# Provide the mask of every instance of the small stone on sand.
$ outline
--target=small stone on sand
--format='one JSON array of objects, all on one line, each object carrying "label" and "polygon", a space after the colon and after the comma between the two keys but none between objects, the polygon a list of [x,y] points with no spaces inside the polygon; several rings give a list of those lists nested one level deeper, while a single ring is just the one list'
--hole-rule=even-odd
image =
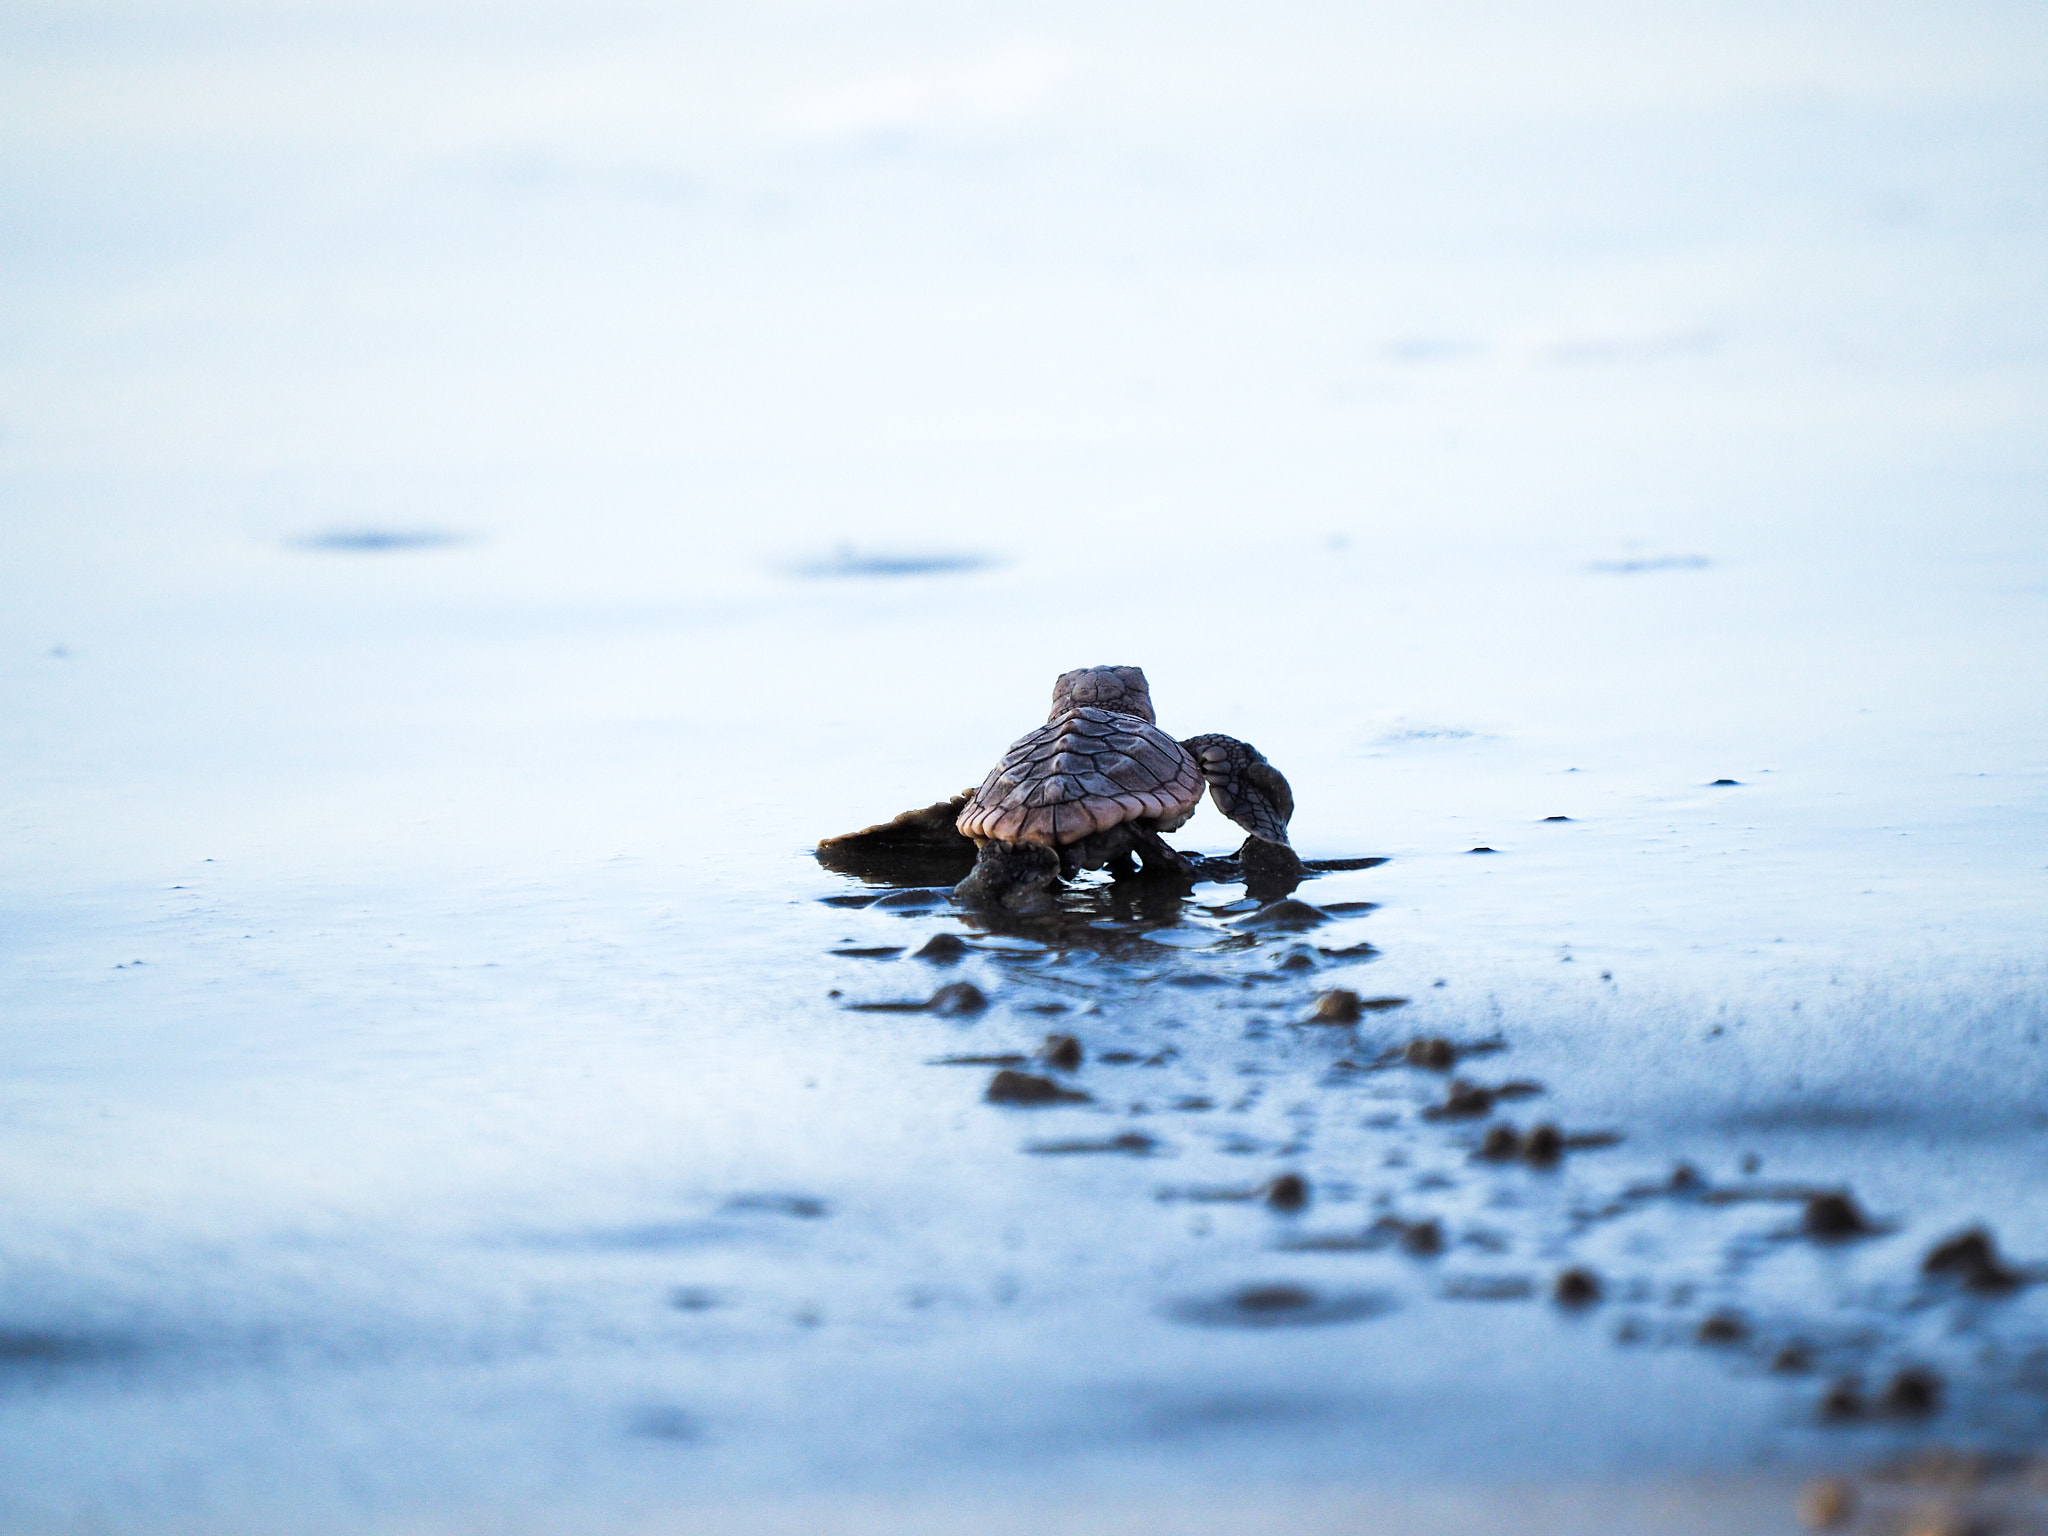
[{"label": "small stone on sand", "polygon": [[1560,1161],[1564,1148],[1564,1137],[1556,1124],[1538,1124],[1529,1132],[1522,1145],[1522,1155],[1532,1167],[1552,1167]]},{"label": "small stone on sand", "polygon": [[941,1015],[956,1016],[980,1012],[988,1006],[987,996],[971,982],[955,982],[939,988],[925,1006],[927,1010]]},{"label": "small stone on sand", "polygon": [[1880,1406],[1885,1412],[1903,1416],[1916,1417],[1930,1415],[1939,1408],[1943,1385],[1941,1378],[1929,1369],[1908,1367],[1899,1371],[1888,1385],[1880,1400]]},{"label": "small stone on sand", "polygon": [[1448,1087],[1445,1100],[1440,1104],[1427,1107],[1422,1112],[1425,1117],[1433,1119],[1478,1118],[1491,1114],[1494,1108],[1496,1096],[1493,1090],[1458,1079],[1453,1079]]},{"label": "small stone on sand", "polygon": [[1522,1147],[1520,1135],[1512,1125],[1498,1124],[1488,1129],[1477,1153],[1478,1157],[1491,1161],[1512,1161],[1521,1157]]},{"label": "small stone on sand", "polygon": [[1429,1070],[1448,1071],[1456,1062],[1456,1051],[1449,1040],[1436,1037],[1419,1037],[1409,1041],[1403,1054],[1407,1064]]},{"label": "small stone on sand", "polygon": [[1556,1303],[1569,1307],[1583,1307],[1598,1302],[1603,1294],[1599,1278],[1591,1270],[1581,1267],[1574,1267],[1561,1272],[1555,1282],[1553,1292]]},{"label": "small stone on sand", "polygon": [[1821,1399],[1818,1410],[1822,1419],[1832,1422],[1842,1422],[1862,1417],[1864,1410],[1860,1384],[1854,1377],[1844,1377],[1832,1383]]},{"label": "small stone on sand", "polygon": [[1955,1276],[1968,1289],[1984,1292],[1997,1292],[2018,1288],[2023,1278],[2003,1261],[1988,1230],[1982,1227],[1973,1227],[1936,1245],[1925,1257],[1921,1266],[1923,1274]]},{"label": "small stone on sand", "polygon": [[1286,1212],[1298,1211],[1306,1207],[1310,1198],[1309,1184],[1300,1174],[1289,1172],[1276,1176],[1266,1187],[1264,1194],[1265,1203],[1273,1209]]},{"label": "small stone on sand", "polygon": [[1321,994],[1307,1022],[1314,1024],[1347,1025],[1356,1023],[1362,1015],[1361,999],[1356,992],[1346,989],[1334,989]]},{"label": "small stone on sand", "polygon": [[1062,1034],[1051,1034],[1046,1037],[1039,1054],[1042,1059],[1056,1069],[1069,1072],[1077,1070],[1083,1063],[1085,1053],[1081,1044],[1074,1036]]},{"label": "small stone on sand", "polygon": [[1749,1325],[1739,1314],[1725,1310],[1715,1312],[1703,1319],[1697,1331],[1698,1342],[1710,1345],[1725,1345],[1743,1342],[1749,1335]]},{"label": "small stone on sand", "polygon": [[1807,1201],[1803,1218],[1803,1228],[1809,1236],[1824,1239],[1840,1239],[1870,1234],[1875,1229],[1845,1191],[1816,1194]]}]

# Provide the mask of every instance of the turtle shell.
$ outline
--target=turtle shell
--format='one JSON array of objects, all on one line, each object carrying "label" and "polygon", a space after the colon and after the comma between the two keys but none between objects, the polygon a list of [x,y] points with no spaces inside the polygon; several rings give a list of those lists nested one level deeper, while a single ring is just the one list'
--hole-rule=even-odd
[{"label": "turtle shell", "polygon": [[964,806],[955,824],[961,833],[975,840],[1063,846],[1127,822],[1139,822],[1155,830],[1172,830],[1190,818],[1206,786],[1193,757],[1176,741],[1139,716],[1084,706],[1061,715],[1015,742]]}]

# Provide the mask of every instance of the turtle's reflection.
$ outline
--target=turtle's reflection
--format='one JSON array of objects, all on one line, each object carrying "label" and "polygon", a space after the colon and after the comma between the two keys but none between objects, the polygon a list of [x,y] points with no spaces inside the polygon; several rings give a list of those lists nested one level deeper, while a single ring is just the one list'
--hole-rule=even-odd
[{"label": "turtle's reflection", "polygon": [[[1147,937],[1158,930],[1209,928],[1191,920],[1191,883],[1176,879],[1138,877],[1089,881],[1060,888],[1045,910],[1021,914],[996,905],[962,907],[960,915],[965,927],[997,937],[1030,940],[1057,950],[1086,949],[1115,959],[1164,958],[1178,948]],[[1214,928],[1214,943],[1203,948],[1236,949],[1256,944],[1257,938]]]},{"label": "turtle's reflection", "polygon": [[[1056,886],[1043,909],[1020,913],[1003,906],[959,903],[945,887],[905,885],[886,881],[882,864],[866,862],[860,874],[871,884],[889,886],[873,896],[828,897],[832,904],[898,911],[907,916],[948,915],[969,933],[1026,943],[1032,952],[1088,952],[1119,961],[1160,961],[1196,954],[1254,950],[1278,935],[1296,933],[1333,915],[1287,895],[1300,881],[1262,888],[1245,878],[1238,857],[1193,857],[1201,872],[1200,883],[1162,876],[1089,877]],[[1328,870],[1371,867],[1383,860],[1366,858],[1303,863],[1300,879],[1312,879]],[[1245,884],[1246,899],[1231,901],[1223,892],[1195,899],[1197,883]],[[1363,944],[1347,952],[1321,951],[1331,958],[1366,958],[1377,952]],[[914,860],[886,867],[900,877],[924,872],[926,866]]]}]

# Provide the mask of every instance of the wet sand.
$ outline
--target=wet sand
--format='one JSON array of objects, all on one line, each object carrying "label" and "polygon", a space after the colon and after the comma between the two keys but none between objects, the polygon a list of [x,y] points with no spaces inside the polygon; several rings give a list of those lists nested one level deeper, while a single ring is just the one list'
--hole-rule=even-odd
[{"label": "wet sand", "polygon": [[[948,39],[902,21],[512,17],[361,18],[343,47],[317,16],[15,29],[8,79],[37,112],[0,170],[32,229],[7,306],[0,741],[11,769],[0,934],[10,1028],[0,1063],[0,1525],[28,1531],[755,1529],[1791,1529],[1810,1478],[1850,1476],[1868,1531],[1918,1507],[1874,1468],[1945,1449],[2011,1482],[2048,1433],[2048,1204],[2042,1197],[2045,588],[2036,143],[2043,99],[2007,12],[1970,7],[1922,26],[1676,14],[1617,54],[1590,10],[1545,30],[1355,23],[1332,9],[1244,38],[1213,16],[1164,38],[1119,13],[1046,15],[1041,37],[971,9]],[[844,874],[818,862],[817,841],[976,784],[1072,665],[1144,665],[1165,729],[1255,741],[1292,780],[1300,852],[1330,865],[1287,897],[1084,881],[1053,924],[992,923],[950,902],[946,868]],[[1239,837],[1205,809],[1173,842],[1221,860]]]},{"label": "wet sand", "polygon": [[1574,1488],[1551,1484],[1396,1493],[1275,1491],[1224,1492],[1197,1500],[1166,1493],[1143,1501],[1112,1497],[1075,1502],[1050,1492],[1017,1500],[1011,1496],[949,1504],[833,1504],[775,1508],[743,1507],[715,1512],[721,1528],[750,1533],[814,1531],[849,1536],[881,1531],[983,1529],[1004,1535],[1054,1532],[1059,1536],[1120,1536],[1159,1532],[1188,1536],[1230,1532],[1304,1532],[1314,1536],[1347,1536],[1364,1530],[1405,1536],[1461,1536],[1475,1530],[1506,1528],[1537,1535],[1653,1531],[1681,1536],[1798,1531],[1795,1487],[1778,1483],[1693,1483],[1647,1486],[1603,1482]]}]

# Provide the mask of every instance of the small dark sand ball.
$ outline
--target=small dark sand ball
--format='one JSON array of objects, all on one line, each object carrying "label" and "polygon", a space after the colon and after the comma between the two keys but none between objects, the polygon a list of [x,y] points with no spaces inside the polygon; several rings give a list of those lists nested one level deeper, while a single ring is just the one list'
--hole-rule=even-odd
[{"label": "small dark sand ball", "polygon": [[1866,1235],[1875,1229],[1846,1191],[1816,1194],[1807,1201],[1803,1218],[1803,1228],[1808,1235],[1820,1239],[1841,1239]]},{"label": "small dark sand ball", "polygon": [[1334,989],[1320,995],[1308,1022],[1319,1024],[1356,1024],[1362,1015],[1361,999],[1356,992],[1346,989]]},{"label": "small dark sand ball", "polygon": [[1514,1161],[1522,1155],[1522,1145],[1520,1135],[1512,1125],[1498,1124],[1489,1128],[1477,1153],[1478,1157],[1491,1161]]},{"label": "small dark sand ball", "polygon": [[1082,1102],[1089,1101],[1089,1094],[1066,1088],[1049,1079],[1004,1068],[997,1072],[987,1088],[984,1097],[990,1103],[1029,1105]]},{"label": "small dark sand ball", "polygon": [[925,1006],[927,1010],[941,1015],[956,1016],[980,1012],[988,1006],[988,999],[980,989],[970,982],[955,982],[939,988]]},{"label": "small dark sand ball", "polygon": [[1779,1374],[1803,1374],[1812,1369],[1814,1363],[1811,1350],[1804,1343],[1794,1342],[1781,1347],[1774,1355],[1770,1363],[1770,1370]]},{"label": "small dark sand ball", "polygon": [[1310,1200],[1310,1188],[1307,1181],[1298,1173],[1288,1172],[1277,1176],[1267,1185],[1264,1194],[1264,1202],[1274,1210],[1286,1212],[1298,1211],[1306,1207]]},{"label": "small dark sand ball", "polygon": [[1984,1292],[1996,1292],[2014,1289],[2022,1283],[2022,1277],[2008,1266],[1998,1254],[1991,1234],[1984,1227],[1974,1227],[1941,1242],[1928,1252],[1922,1263],[1922,1272],[1929,1275],[1953,1275],[1968,1289]]},{"label": "small dark sand ball", "polygon": [[1707,1316],[1700,1324],[1696,1336],[1699,1343],[1711,1345],[1737,1344],[1747,1340],[1750,1331],[1747,1322],[1738,1314],[1731,1311],[1718,1311]]},{"label": "small dark sand ball", "polygon": [[1899,1371],[1887,1386],[1878,1404],[1885,1413],[1916,1417],[1929,1415],[1938,1410],[1944,1385],[1940,1377],[1930,1370],[1917,1367],[1908,1367]]},{"label": "small dark sand ball", "polygon": [[1446,1245],[1441,1225],[1436,1220],[1424,1220],[1409,1224],[1402,1233],[1400,1240],[1402,1248],[1407,1252],[1418,1257],[1434,1257],[1440,1254]]},{"label": "small dark sand ball", "polygon": [[1703,1181],[1697,1170],[1690,1164],[1681,1162],[1675,1166],[1669,1180],[1669,1188],[1675,1192],[1690,1191],[1701,1187]]},{"label": "small dark sand ball", "polygon": [[1282,1283],[1244,1287],[1232,1296],[1233,1304],[1241,1311],[1258,1314],[1295,1311],[1313,1307],[1316,1301],[1315,1293],[1304,1287]]},{"label": "small dark sand ball", "polygon": [[1538,1167],[1553,1167],[1560,1161],[1564,1148],[1564,1137],[1557,1125],[1545,1123],[1535,1126],[1525,1137],[1521,1154],[1530,1165]]},{"label": "small dark sand ball", "polygon": [[1436,1071],[1446,1071],[1456,1064],[1456,1051],[1450,1041],[1436,1037],[1420,1037],[1410,1040],[1405,1048],[1404,1057],[1408,1065]]},{"label": "small dark sand ball", "polygon": [[1602,1285],[1596,1274],[1586,1268],[1574,1267],[1559,1273],[1554,1285],[1553,1296],[1558,1304],[1569,1307],[1583,1307],[1598,1302],[1602,1295]]},{"label": "small dark sand ball", "polygon": [[1862,1417],[1865,1410],[1860,1381],[1853,1377],[1843,1377],[1831,1384],[1820,1400],[1818,1411],[1821,1418],[1831,1422],[1844,1422]]},{"label": "small dark sand ball", "polygon": [[1070,1035],[1056,1033],[1047,1035],[1039,1053],[1041,1058],[1056,1069],[1069,1072],[1078,1070],[1084,1059],[1084,1050],[1080,1042]]},{"label": "small dark sand ball", "polygon": [[1454,1078],[1449,1085],[1444,1102],[1426,1111],[1432,1118],[1477,1118],[1490,1114],[1495,1106],[1495,1095],[1492,1090]]},{"label": "small dark sand ball", "polygon": [[951,964],[958,961],[970,952],[968,945],[956,935],[944,932],[935,935],[913,954],[913,958],[921,959],[940,964]]}]

